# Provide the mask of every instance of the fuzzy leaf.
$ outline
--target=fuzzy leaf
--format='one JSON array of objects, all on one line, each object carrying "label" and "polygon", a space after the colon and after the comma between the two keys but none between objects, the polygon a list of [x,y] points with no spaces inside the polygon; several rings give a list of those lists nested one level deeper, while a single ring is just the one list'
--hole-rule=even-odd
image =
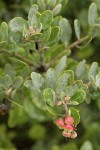
[{"label": "fuzzy leaf", "polygon": [[34,90],[33,84],[31,80],[28,80],[24,82],[24,86],[28,88],[30,90]]},{"label": "fuzzy leaf", "polygon": [[4,85],[6,88],[11,86],[12,85],[12,81],[10,76],[9,75],[5,75],[4,80]]},{"label": "fuzzy leaf", "polygon": [[44,11],[41,15],[40,20],[42,24],[42,29],[47,29],[51,24],[53,20],[53,16],[52,12],[53,11],[48,10]]},{"label": "fuzzy leaf", "polygon": [[29,75],[30,71],[30,67],[29,66],[25,66],[22,70],[20,74],[24,79]]},{"label": "fuzzy leaf", "polygon": [[74,75],[73,71],[69,70],[68,70],[64,72],[58,79],[56,86],[56,91],[59,95],[61,92],[66,92],[66,90],[67,86],[68,86],[72,83],[74,79]]},{"label": "fuzzy leaf", "polygon": [[34,72],[32,72],[31,75],[32,82],[33,84],[34,90],[39,91],[40,91],[41,86],[42,87],[44,80],[42,76],[38,73]]},{"label": "fuzzy leaf", "polygon": [[44,11],[46,9],[46,5],[45,0],[37,0],[37,3],[39,7],[41,10],[42,11]]},{"label": "fuzzy leaf", "polygon": [[100,90],[100,71],[96,76],[96,85]]},{"label": "fuzzy leaf", "polygon": [[30,40],[32,40],[36,41],[40,39],[42,39],[43,35],[42,33],[38,33],[30,35]]},{"label": "fuzzy leaf", "polygon": [[27,26],[27,21],[20,17],[16,17],[10,21],[9,24],[10,29],[15,32],[17,31],[22,32],[25,25],[26,28]]},{"label": "fuzzy leaf", "polygon": [[53,107],[55,106],[56,97],[55,92],[50,88],[46,88],[48,89],[45,89],[43,93],[45,102],[50,106]]},{"label": "fuzzy leaf", "polygon": [[71,97],[72,96],[76,93],[77,93],[78,90],[84,90],[86,93],[87,89],[87,86],[84,84],[83,84],[82,80],[78,80],[74,82],[73,82],[71,85],[67,86],[66,91],[66,95]]},{"label": "fuzzy leaf", "polygon": [[77,18],[74,22],[75,33],[77,38],[80,39],[80,22]]},{"label": "fuzzy leaf", "polygon": [[89,79],[91,76],[95,77],[98,71],[98,63],[97,62],[93,62],[90,68],[89,69],[88,75]]},{"label": "fuzzy leaf", "polygon": [[83,76],[84,76],[86,69],[86,64],[85,66],[86,61],[84,60],[82,61],[78,64],[78,65],[76,69],[76,75],[78,79],[82,77]]},{"label": "fuzzy leaf", "polygon": [[10,64],[6,64],[5,69],[5,73],[11,77],[13,80],[15,76],[15,72],[13,68]]},{"label": "fuzzy leaf", "polygon": [[59,23],[60,28],[61,27],[62,32],[61,39],[62,43],[68,44],[68,42],[69,42],[71,38],[72,30],[68,20],[64,18],[63,17]]},{"label": "fuzzy leaf", "polygon": [[91,75],[89,79],[91,84],[93,88],[93,89],[97,90],[96,82],[93,76],[92,77]]},{"label": "fuzzy leaf", "polygon": [[57,44],[57,43],[59,40],[60,34],[60,30],[59,26],[55,26],[51,28],[51,33],[50,37],[48,41],[48,46],[52,46],[56,44]]},{"label": "fuzzy leaf", "polygon": [[8,39],[8,26],[4,21],[1,25],[0,32],[0,40],[3,41],[7,41]]},{"label": "fuzzy leaf", "polygon": [[[28,16],[29,22],[29,26],[31,26],[35,29],[38,29],[39,27],[39,20],[40,14],[36,11],[38,11],[38,7],[35,3],[34,5],[32,5],[29,11]],[[37,16],[37,14],[38,14],[38,15]]]},{"label": "fuzzy leaf", "polygon": [[75,101],[79,104],[83,102],[86,96],[86,94],[84,90],[79,90],[71,97],[71,101]]},{"label": "fuzzy leaf", "polygon": [[13,88],[17,89],[21,87],[19,86],[21,86],[23,82],[23,78],[20,76],[16,76],[18,77],[15,77],[13,84]]},{"label": "fuzzy leaf", "polygon": [[62,4],[58,4],[54,7],[53,12],[54,16],[58,15],[60,13],[62,6]]},{"label": "fuzzy leaf", "polygon": [[56,66],[55,68],[55,72],[57,77],[60,75],[67,65],[66,66],[67,62],[67,57],[65,56],[64,55]]},{"label": "fuzzy leaf", "polygon": [[91,25],[95,24],[97,17],[97,7],[95,3],[92,3],[89,8],[88,15],[88,21],[89,25]]},{"label": "fuzzy leaf", "polygon": [[74,109],[76,108],[71,107],[70,109],[71,113],[71,115],[74,119],[74,123],[77,124],[80,122],[80,116],[78,110]]},{"label": "fuzzy leaf", "polygon": [[49,68],[46,73],[45,85],[47,89],[47,87],[54,89],[55,85],[56,76],[55,75],[55,70],[53,68]]},{"label": "fuzzy leaf", "polygon": [[51,25],[49,28],[43,31],[43,38],[45,43],[49,40],[51,33]]},{"label": "fuzzy leaf", "polygon": [[96,37],[100,37],[100,24],[96,24],[92,26],[90,30],[90,34],[89,32],[90,36],[92,36],[93,38]]}]

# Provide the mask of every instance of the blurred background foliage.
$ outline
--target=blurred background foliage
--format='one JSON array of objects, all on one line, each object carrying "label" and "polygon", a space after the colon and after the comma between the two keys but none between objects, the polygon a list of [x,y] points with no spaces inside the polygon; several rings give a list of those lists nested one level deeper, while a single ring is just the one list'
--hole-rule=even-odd
[{"label": "blurred background foliage", "polygon": [[[75,140],[69,139],[66,140],[64,137],[62,137],[61,133],[50,119],[49,113],[45,114],[43,113],[41,109],[37,111],[37,106],[32,107],[32,109],[30,109],[30,113],[24,112],[25,111],[21,108],[14,106],[14,109],[15,113],[11,113],[10,118],[11,117],[9,122],[8,119],[9,113],[4,116],[0,116],[0,150],[56,150],[100,150],[100,100],[96,101],[92,99],[90,104],[88,106],[85,101],[80,107],[81,121],[81,122],[78,126],[78,136]],[[100,0],[86,0],[82,1],[78,0],[69,0],[67,4],[62,7],[61,15],[69,20],[71,24],[72,28],[74,27],[73,23],[75,19],[79,19],[81,23],[81,30],[83,35],[80,36],[85,36],[88,31],[87,15],[89,6],[91,2],[95,2],[96,3],[98,8],[98,12],[100,13]],[[37,1],[35,0],[0,0],[0,23],[3,21],[9,22],[9,20],[17,16],[21,16],[26,19],[27,19],[27,14],[32,4],[37,3]],[[77,48],[72,52],[71,57],[75,59],[81,61],[79,60],[85,59],[90,65],[93,61],[97,61],[100,65],[100,54],[99,50],[100,44],[100,38],[95,38],[91,43],[91,44],[86,47],[79,50]],[[28,92],[26,92],[25,95],[26,100],[25,105],[27,105],[28,100],[32,98],[28,96]],[[71,41],[72,42],[76,40],[75,34],[73,28],[73,35]],[[6,64],[5,59],[2,58],[2,63]],[[39,3],[40,5],[41,7],[41,3]],[[17,114],[17,119],[16,117]]]}]

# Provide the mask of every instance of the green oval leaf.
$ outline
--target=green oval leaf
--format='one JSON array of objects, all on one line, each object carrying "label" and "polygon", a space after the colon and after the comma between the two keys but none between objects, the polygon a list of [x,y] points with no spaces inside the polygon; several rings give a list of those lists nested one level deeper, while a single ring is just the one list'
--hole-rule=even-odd
[{"label": "green oval leaf", "polygon": [[10,21],[9,24],[10,29],[15,32],[17,31],[22,32],[25,25],[26,28],[28,24],[27,25],[27,21],[20,17],[16,17]]},{"label": "green oval leaf", "polygon": [[64,55],[56,66],[55,68],[55,72],[57,77],[60,75],[67,65],[66,66],[67,62],[67,57],[65,56]]},{"label": "green oval leaf", "polygon": [[84,60],[82,61],[77,65],[76,72],[75,72],[78,79],[83,77],[86,72],[86,63],[85,65],[86,61]]},{"label": "green oval leaf", "polygon": [[0,39],[1,41],[5,41],[8,40],[8,25],[4,22],[2,22],[0,30]]},{"label": "green oval leaf", "polygon": [[58,15],[60,13],[62,6],[62,4],[58,4],[54,7],[53,12],[54,16]]},{"label": "green oval leaf", "polygon": [[91,25],[95,24],[97,17],[97,7],[95,3],[92,3],[89,8],[88,15],[88,21],[89,25]]},{"label": "green oval leaf", "polygon": [[40,91],[40,89],[42,86],[44,82],[44,80],[42,76],[38,73],[34,72],[32,72],[31,75],[32,82],[33,84],[34,90],[39,91]]},{"label": "green oval leaf", "polygon": [[59,23],[59,27],[60,26],[62,30],[61,41],[67,45],[71,38],[72,32],[72,30],[68,20],[64,18],[63,17]]},{"label": "green oval leaf", "polygon": [[53,107],[55,106],[56,99],[56,95],[54,91],[50,88],[46,88],[48,89],[45,89],[43,93],[45,102],[50,106]]},{"label": "green oval leaf", "polygon": [[88,74],[89,80],[91,76],[95,77],[98,71],[98,63],[97,62],[93,62],[89,69],[89,70]]},{"label": "green oval leaf", "polygon": [[74,26],[75,32],[77,38],[80,39],[80,22],[77,18],[74,22]]},{"label": "green oval leaf", "polygon": [[23,78],[21,76],[17,76],[17,78],[16,76],[13,82],[13,88],[17,89],[21,87],[19,86],[21,86],[23,82]]},{"label": "green oval leaf", "polygon": [[61,92],[66,92],[66,90],[67,86],[68,86],[72,83],[74,79],[74,75],[73,71],[69,70],[68,70],[64,72],[58,79],[56,86],[56,91],[59,95]]},{"label": "green oval leaf", "polygon": [[83,102],[86,97],[86,94],[84,90],[79,90],[71,97],[71,101],[75,101],[79,104]]},{"label": "green oval leaf", "polygon": [[72,107],[70,108],[71,114],[71,115],[74,119],[74,123],[77,124],[80,122],[80,116],[78,110]]},{"label": "green oval leaf", "polygon": [[47,46],[51,46],[50,47],[56,44],[57,44],[58,40],[59,42],[60,34],[60,27],[59,26],[55,26],[51,28],[51,34],[47,44],[49,45]]},{"label": "green oval leaf", "polygon": [[42,29],[47,29],[51,24],[53,20],[53,15],[52,11],[48,10],[44,11],[41,15],[40,20],[42,24]]},{"label": "green oval leaf", "polygon": [[55,74],[55,70],[53,68],[49,68],[46,73],[45,84],[46,89],[48,87],[54,89],[55,85],[56,78]]}]

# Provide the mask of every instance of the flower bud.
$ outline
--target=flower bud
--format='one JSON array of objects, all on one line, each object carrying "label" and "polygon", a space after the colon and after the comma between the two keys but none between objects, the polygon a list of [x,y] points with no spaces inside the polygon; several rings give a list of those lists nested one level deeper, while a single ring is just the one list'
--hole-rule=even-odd
[{"label": "flower bud", "polygon": [[73,124],[74,123],[74,119],[70,116],[67,116],[65,119],[65,123],[68,124]]},{"label": "flower bud", "polygon": [[56,105],[58,106],[62,105],[62,101],[58,101]]},{"label": "flower bud", "polygon": [[34,33],[35,31],[31,25],[29,28],[30,33]]},{"label": "flower bud", "polygon": [[64,137],[70,137],[71,135],[71,133],[69,132],[63,131],[62,134]]},{"label": "flower bud", "polygon": [[63,129],[64,124],[64,120],[61,118],[60,118],[56,120],[56,125],[61,129]]},{"label": "flower bud", "polygon": [[65,102],[66,104],[69,103],[70,99],[70,96],[66,96],[65,98]]},{"label": "flower bud", "polygon": [[71,135],[71,139],[72,137],[73,139],[77,137],[77,133],[75,132],[74,131]]},{"label": "flower bud", "polygon": [[63,127],[64,130],[73,131],[73,126],[69,124],[65,125]]}]

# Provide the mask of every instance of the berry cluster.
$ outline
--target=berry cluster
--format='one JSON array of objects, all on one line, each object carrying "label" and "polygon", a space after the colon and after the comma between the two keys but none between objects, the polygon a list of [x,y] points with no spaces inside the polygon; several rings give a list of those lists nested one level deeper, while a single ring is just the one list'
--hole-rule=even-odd
[{"label": "berry cluster", "polygon": [[64,137],[75,138],[77,137],[77,133],[75,132],[74,121],[73,117],[69,116],[66,116],[65,120],[61,118],[60,118],[56,120],[56,126],[57,124],[58,128],[63,129],[62,134]]}]

